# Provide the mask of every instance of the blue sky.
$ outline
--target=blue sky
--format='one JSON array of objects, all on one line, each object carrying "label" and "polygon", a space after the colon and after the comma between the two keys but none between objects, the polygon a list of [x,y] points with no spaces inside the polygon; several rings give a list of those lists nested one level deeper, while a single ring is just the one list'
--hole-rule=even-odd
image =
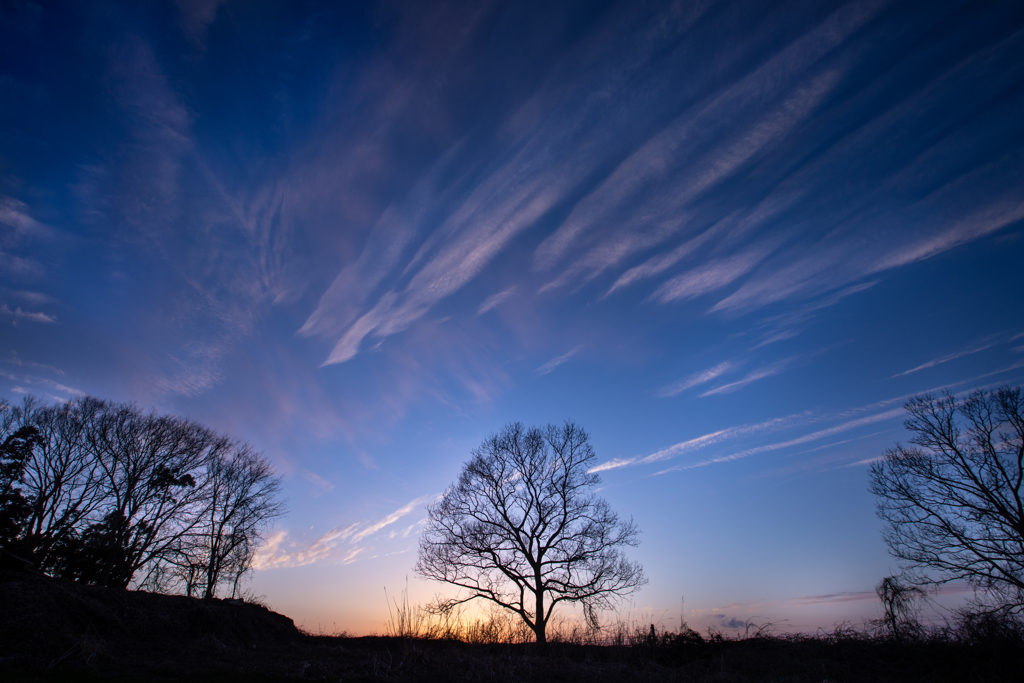
[{"label": "blue sky", "polygon": [[572,419],[591,432],[606,497],[617,511],[638,521],[649,584],[622,613],[677,627],[683,595],[687,619],[698,628],[761,616],[803,630],[876,615],[872,586],[897,569],[881,541],[865,465],[902,438],[902,401],[917,392],[1020,384],[1024,371],[1024,6],[1015,2],[584,2],[286,3],[185,0],[165,3],[1,3],[0,13],[0,389],[9,400],[27,392],[59,401],[85,392],[189,416],[255,444],[283,475],[290,512],[271,533],[251,586],[306,628],[372,633],[387,619],[383,588],[424,601],[442,588],[411,576],[425,506],[453,482],[473,446],[511,420],[538,425]]}]

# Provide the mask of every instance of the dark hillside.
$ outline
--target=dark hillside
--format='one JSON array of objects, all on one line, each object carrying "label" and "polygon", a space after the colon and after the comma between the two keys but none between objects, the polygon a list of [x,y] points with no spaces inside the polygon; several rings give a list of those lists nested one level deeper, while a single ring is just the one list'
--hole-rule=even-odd
[{"label": "dark hillside", "polygon": [[734,682],[851,682],[952,681],[992,682],[1024,680],[1024,642],[1019,631],[980,622],[970,631],[940,633],[905,641],[877,637],[847,629],[817,636],[757,636],[739,640],[721,639],[703,640],[691,632],[685,636],[663,633],[651,638],[640,631],[615,646],[553,641],[548,656],[541,656],[532,644],[488,644],[419,638],[316,636],[298,631],[291,619],[256,604],[224,600],[207,600],[89,586],[30,574],[0,571],[0,681],[296,681],[545,681]]},{"label": "dark hillside", "polygon": [[92,637],[118,641],[134,641],[149,643],[190,640],[207,637],[215,638],[225,644],[254,646],[295,640],[302,637],[291,619],[259,605],[236,600],[202,600],[181,596],[136,592],[68,582],[38,576],[5,572],[0,575],[0,602],[7,614],[0,627],[0,652],[4,655],[51,652],[54,648],[71,647],[77,639]]},{"label": "dark hillside", "polygon": [[136,592],[74,583],[26,573],[0,572],[0,602],[3,614],[0,625],[0,672],[16,670],[45,672],[73,668],[89,670],[138,670],[165,663],[173,668],[189,660],[196,665],[210,654],[262,650],[295,644],[304,637],[291,619],[259,605],[236,600],[202,600],[181,596]]}]

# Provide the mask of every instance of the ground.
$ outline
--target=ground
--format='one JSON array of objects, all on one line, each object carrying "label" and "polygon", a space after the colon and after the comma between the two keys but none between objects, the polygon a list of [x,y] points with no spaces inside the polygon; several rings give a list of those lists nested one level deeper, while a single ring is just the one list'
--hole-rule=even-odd
[{"label": "ground", "polygon": [[87,586],[23,573],[0,572],[0,679],[7,681],[470,681],[719,681],[723,682],[922,681],[1024,681],[1024,644],[1019,637],[954,638],[950,633],[911,640],[897,640],[846,630],[815,636],[764,636],[735,640],[711,640],[660,633],[656,639],[639,636],[614,645],[555,642],[543,653],[533,644],[491,644],[410,638],[326,636],[303,633],[286,617],[258,604],[224,600],[205,600]]}]

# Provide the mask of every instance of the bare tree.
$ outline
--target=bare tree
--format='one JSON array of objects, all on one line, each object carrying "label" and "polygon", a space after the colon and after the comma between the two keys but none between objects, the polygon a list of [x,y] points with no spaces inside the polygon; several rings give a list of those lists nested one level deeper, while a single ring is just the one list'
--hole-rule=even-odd
[{"label": "bare tree", "polygon": [[274,476],[270,465],[248,446],[235,446],[231,457],[217,457],[210,463],[205,507],[196,526],[190,536],[192,543],[188,554],[191,567],[199,567],[203,598],[214,598],[219,584],[226,582],[231,585],[233,595],[237,592],[240,579],[250,568],[260,535],[272,521],[283,513],[283,505],[276,499],[280,489],[280,480]]},{"label": "bare tree", "polygon": [[908,448],[899,444],[885,452],[884,458],[871,467],[871,490],[877,497],[878,515],[886,523],[885,540],[892,554],[915,570],[920,583],[939,583],[961,578],[998,597],[1003,604],[1018,610],[1024,608],[1024,430],[1024,406],[1020,388],[1004,387],[995,392],[976,391],[960,402],[948,391],[939,398],[928,395],[917,396],[904,405],[909,416],[903,425],[914,435]]},{"label": "bare tree", "polygon": [[261,537],[256,535],[242,534],[241,541],[233,545],[226,562],[226,577],[231,580],[231,598],[240,598],[242,581],[253,569],[254,561]]},{"label": "bare tree", "polygon": [[421,539],[416,572],[422,577],[438,580],[468,591],[468,596],[439,601],[438,608],[444,610],[481,597],[517,614],[534,633],[538,644],[546,644],[546,628],[556,604],[580,603],[590,624],[597,626],[597,612],[608,607],[616,598],[631,593],[647,582],[639,565],[626,559],[620,548],[638,545],[636,524],[621,521],[604,500],[591,493],[600,478],[589,470],[595,457],[587,432],[569,421],[563,427],[526,428],[515,422],[484,441],[442,500],[429,508],[429,523]]},{"label": "bare tree", "polygon": [[204,496],[210,463],[230,448],[231,441],[193,422],[176,417],[142,413],[135,405],[115,405],[101,415],[95,427],[87,433],[90,449],[95,451],[102,475],[106,513],[99,525],[94,525],[93,546],[103,557],[98,557],[101,573],[94,580],[105,585],[127,587],[135,573],[148,563],[158,561],[178,549],[180,539],[196,525],[204,505]]},{"label": "bare tree", "polygon": [[45,405],[29,396],[14,412],[21,424],[34,426],[39,431],[40,441],[26,467],[25,484],[31,502],[31,512],[25,528],[25,540],[35,569],[40,570],[60,563],[62,558],[56,557],[54,551],[76,534],[76,530],[98,510],[104,499],[98,463],[93,453],[88,451],[85,433],[94,425],[97,418],[108,406],[95,398],[85,397],[57,405]]}]

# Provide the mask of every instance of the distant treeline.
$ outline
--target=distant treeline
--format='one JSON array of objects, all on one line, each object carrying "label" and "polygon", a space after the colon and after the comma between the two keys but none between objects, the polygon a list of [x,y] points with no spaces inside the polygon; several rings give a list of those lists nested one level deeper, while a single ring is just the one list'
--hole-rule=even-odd
[{"label": "distant treeline", "polygon": [[284,510],[279,500],[280,482],[267,461],[250,447],[184,418],[141,411],[137,406],[85,397],[52,406],[30,397],[17,406],[0,400],[0,546],[3,564],[82,582],[125,588],[131,585],[157,592],[176,592],[205,597],[238,593],[240,579],[249,571],[262,533]]}]

